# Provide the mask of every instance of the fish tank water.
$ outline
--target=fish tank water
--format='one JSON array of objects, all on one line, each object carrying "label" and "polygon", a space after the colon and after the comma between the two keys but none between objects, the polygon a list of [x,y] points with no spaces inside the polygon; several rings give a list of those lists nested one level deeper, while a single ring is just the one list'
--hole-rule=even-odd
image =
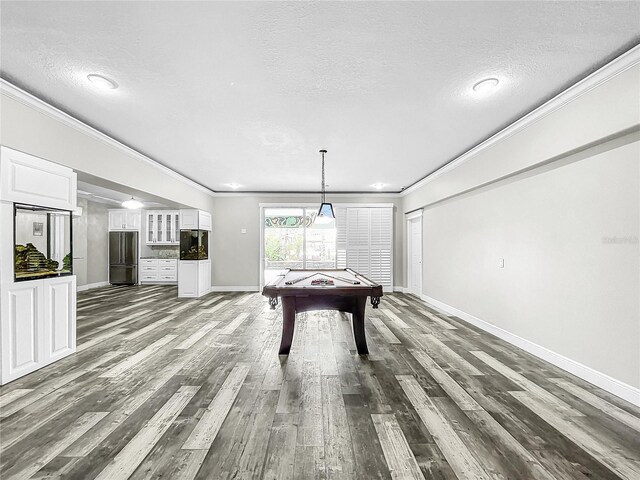
[{"label": "fish tank water", "polygon": [[180,260],[204,260],[208,259],[208,231],[204,230],[180,230]]},{"label": "fish tank water", "polygon": [[71,212],[43,207],[19,204],[14,204],[14,281],[21,281],[68,275],[72,275],[72,247]]}]

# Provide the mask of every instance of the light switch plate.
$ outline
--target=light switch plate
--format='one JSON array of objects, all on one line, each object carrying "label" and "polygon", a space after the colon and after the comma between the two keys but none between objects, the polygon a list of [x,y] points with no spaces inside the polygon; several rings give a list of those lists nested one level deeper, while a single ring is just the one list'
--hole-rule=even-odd
[{"label": "light switch plate", "polygon": [[504,260],[502,257],[500,260],[499,258],[498,264],[499,268],[504,268]]},{"label": "light switch plate", "polygon": [[241,234],[246,234],[247,232],[247,230],[245,229],[241,229]]}]

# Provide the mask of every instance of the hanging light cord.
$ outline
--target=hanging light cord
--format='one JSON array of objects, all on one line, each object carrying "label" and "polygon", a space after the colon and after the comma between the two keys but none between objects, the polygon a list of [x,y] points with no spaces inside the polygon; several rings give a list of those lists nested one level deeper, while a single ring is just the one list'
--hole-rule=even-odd
[{"label": "hanging light cord", "polygon": [[325,153],[327,153],[327,150],[319,150],[322,155],[322,199],[321,203],[325,203],[325,196],[326,198],[325,189]]}]

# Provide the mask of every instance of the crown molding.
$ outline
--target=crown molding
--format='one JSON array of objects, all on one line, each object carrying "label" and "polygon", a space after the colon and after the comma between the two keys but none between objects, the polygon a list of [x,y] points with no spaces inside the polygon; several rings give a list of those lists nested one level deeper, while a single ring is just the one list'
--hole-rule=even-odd
[{"label": "crown molding", "polygon": [[[263,191],[233,192],[224,192],[218,191],[213,196],[218,197],[298,197],[319,199],[321,192],[285,192]],[[400,192],[382,192],[378,191],[370,192],[327,192],[327,197],[355,197],[368,196],[394,198],[400,198]]]},{"label": "crown molding", "polygon": [[66,113],[16,86],[4,79],[0,78],[0,93],[5,95],[78,131],[92,138],[102,142],[121,151],[139,161],[159,170],[164,174],[169,176],[191,187],[209,195],[214,196],[214,191],[175,171],[146,156]]},{"label": "crown molding", "polygon": [[525,129],[585,94],[640,63],[640,45],[637,45],[586,77],[494,135],[415,183],[403,190],[399,195],[403,197],[421,188],[445,173],[460,166],[487,149],[500,142]]},{"label": "crown molding", "polygon": [[[640,63],[640,45],[637,45],[601,68],[486,140],[405,189],[398,192],[329,192],[330,195],[343,196],[359,196],[364,195],[393,197],[403,197],[421,188],[445,173],[458,167],[494,145],[523,130],[574,100]],[[214,197],[245,197],[249,196],[282,197],[301,197],[319,195],[315,192],[284,192],[262,191],[240,192],[216,192],[165,166],[99,131],[16,86],[4,79],[0,78],[0,92],[89,136],[119,150],[144,163],[151,166],[193,188]]]}]

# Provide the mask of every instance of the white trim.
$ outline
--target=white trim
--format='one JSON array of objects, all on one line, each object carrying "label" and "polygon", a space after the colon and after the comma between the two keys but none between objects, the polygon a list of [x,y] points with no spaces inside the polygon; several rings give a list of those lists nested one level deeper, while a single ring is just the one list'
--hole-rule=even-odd
[{"label": "white trim", "polygon": [[398,286],[394,286],[393,289],[394,292],[405,293],[407,293],[407,289],[406,287]]},{"label": "white trim", "polygon": [[[282,197],[287,198],[292,197],[312,198],[318,200],[317,204],[320,205],[319,199],[320,197],[320,193],[314,192],[283,192],[261,191],[250,191],[246,192],[238,191],[230,192],[220,191],[216,191],[214,196],[233,197]],[[374,196],[397,198],[401,196],[401,192],[383,192],[375,190],[377,191],[349,192],[327,192],[327,196],[340,197],[351,197]],[[330,202],[335,205],[337,202]]]},{"label": "white trim", "polygon": [[258,286],[212,286],[209,292],[260,292],[260,287]]},{"label": "white trim", "polygon": [[407,221],[412,220],[416,218],[424,216],[423,215],[423,209],[419,209],[408,213],[405,213],[405,218]]},{"label": "white trim", "polygon": [[521,337],[481,319],[423,294],[420,298],[448,315],[453,315],[528,352],[535,356],[556,366],[594,385],[635,405],[640,407],[640,389],[627,384],[594,369]]},{"label": "white trim", "polygon": [[[349,208],[353,207],[372,208],[395,208],[395,203],[378,203],[338,202],[332,202],[332,206]],[[264,208],[302,208],[319,207],[319,202],[315,203],[293,203],[279,202],[277,203],[258,203],[259,207]]]},{"label": "white trim", "polygon": [[495,144],[502,141],[532,125],[545,117],[585,94],[640,63],[640,44],[626,52],[609,63],[559,94],[542,105],[489,138],[402,191],[399,196],[404,197],[420,188],[447,172],[458,167],[482,152],[490,148]]},{"label": "white trim", "polygon": [[[414,295],[418,295],[422,292],[423,280],[422,264],[423,260],[423,249],[424,245],[422,236],[423,228],[423,224],[422,209],[420,209],[419,214],[407,215],[405,227],[406,235],[406,265],[405,263],[406,271],[406,292]],[[414,221],[419,221],[420,241],[420,282],[416,291],[411,291],[413,268],[411,263],[413,255],[412,246],[412,225]]]},{"label": "white trim", "polygon": [[46,115],[90,137],[122,151],[126,154],[146,164],[159,170],[163,173],[176,179],[187,185],[211,196],[215,195],[214,191],[188,178],[165,166],[138,152],[64,112],[54,107],[5,80],[0,78],[0,93],[5,94],[13,99]]},{"label": "white trim", "polygon": [[104,282],[99,282],[77,286],[77,292],[80,292],[88,290],[102,287],[110,285],[108,281],[102,281]]}]

